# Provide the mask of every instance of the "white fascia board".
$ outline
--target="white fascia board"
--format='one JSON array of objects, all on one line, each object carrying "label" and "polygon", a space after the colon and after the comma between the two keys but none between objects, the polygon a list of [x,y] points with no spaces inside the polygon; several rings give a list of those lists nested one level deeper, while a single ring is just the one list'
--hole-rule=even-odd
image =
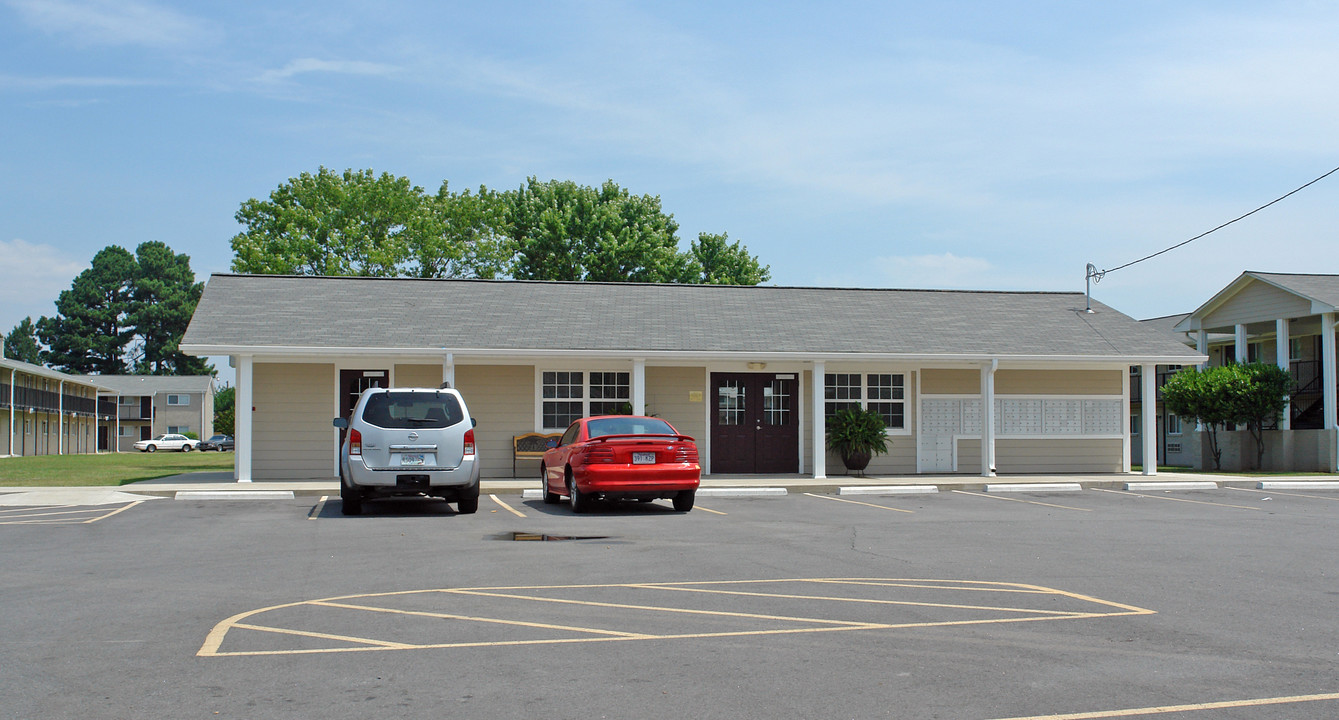
[{"label": "white fascia board", "polygon": [[1050,367],[1058,364],[1096,366],[1124,366],[1142,364],[1193,364],[1207,361],[1207,356],[1198,354],[1169,356],[1006,355],[991,353],[951,354],[843,353],[711,351],[651,351],[635,349],[615,350],[600,349],[466,348],[422,347],[408,348],[364,347],[242,346],[220,346],[193,344],[180,346],[182,351],[195,356],[227,356],[232,355],[310,357],[375,357],[438,358],[450,352],[458,359],[473,357],[590,358],[628,359],[633,357],[655,360],[810,362],[817,360],[831,362],[885,362],[922,364],[959,363],[973,367],[992,360],[1011,366],[1030,364]]}]

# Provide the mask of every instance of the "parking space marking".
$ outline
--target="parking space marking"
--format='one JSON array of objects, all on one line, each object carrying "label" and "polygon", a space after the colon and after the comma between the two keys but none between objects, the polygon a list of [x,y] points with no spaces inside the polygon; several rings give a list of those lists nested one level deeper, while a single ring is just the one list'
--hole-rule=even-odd
[{"label": "parking space marking", "polygon": [[316,520],[320,515],[329,496],[321,496],[310,512],[307,517],[308,520]]},{"label": "parking space marking", "polygon": [[1136,708],[1116,710],[1002,718],[997,720],[1084,720],[1192,712],[1217,709],[1228,709],[1339,700],[1339,693],[1322,693],[1324,694],[1301,695],[1251,699]]},{"label": "parking space marking", "polygon": [[1257,507],[1236,505],[1171,497],[1124,491],[1099,488],[1091,488],[1095,491],[1141,498],[1180,502],[1207,505],[1219,507],[1258,511],[1263,509]]},{"label": "parking space marking", "polygon": [[101,506],[88,506],[66,505],[13,508],[0,511],[0,525],[25,525],[90,524],[113,516],[145,502],[141,500],[132,502],[110,511]]},{"label": "parking space marking", "polygon": [[1093,510],[1086,508],[1080,508],[1036,501],[1009,497],[1005,497],[983,493],[959,490],[952,490],[952,492],[967,495],[1005,501],[1017,502],[1078,511],[1090,512]]},{"label": "parking space marking", "polygon": [[805,492],[803,495],[816,498],[866,506],[886,510],[914,514],[914,511],[859,501],[857,501]]},{"label": "parking space marking", "polygon": [[695,509],[703,511],[709,513],[723,516],[728,515],[728,513],[703,507],[699,505],[695,505]]},{"label": "parking space marking", "polygon": [[[197,655],[201,657],[248,656],[541,645],[599,642],[672,640],[939,627],[1147,615],[1156,611],[1055,589],[1019,583],[895,578],[795,578],[791,579],[450,588],[351,595],[282,604],[240,613],[212,627]],[[339,633],[336,626],[353,621],[347,611],[408,619],[391,624],[362,623],[414,638],[419,642]],[[603,628],[554,621],[558,609],[544,610],[541,605],[594,608]],[[477,637],[479,626],[537,631],[533,637]],[[273,647],[273,639],[286,637],[330,641],[330,646]],[[681,597],[683,602],[639,603],[620,596],[630,593]],[[958,601],[954,594],[995,593],[996,602],[985,604]],[[677,632],[682,621],[669,618],[699,618],[708,625],[697,631]],[[916,616],[897,618],[898,607],[917,608]],[[414,617],[430,625],[405,625]],[[449,606],[449,612],[431,607],[435,602]],[[926,612],[941,614],[940,618],[923,619]],[[1001,601],[1011,596],[1017,598],[1016,606]],[[785,612],[790,605],[804,610],[800,613]],[[738,598],[737,610],[727,603]],[[346,613],[326,616],[321,611]]]},{"label": "parking space marking", "polygon": [[492,500],[503,508],[515,515],[522,518],[527,516],[513,508],[509,505],[501,500],[496,494],[490,494],[489,496]]},{"label": "parking space marking", "polygon": [[1305,498],[1310,499],[1318,499],[1330,501],[1339,501],[1339,497],[1313,495],[1267,490],[1263,490],[1251,488],[1239,488],[1229,486],[1225,489],[1269,495]]}]

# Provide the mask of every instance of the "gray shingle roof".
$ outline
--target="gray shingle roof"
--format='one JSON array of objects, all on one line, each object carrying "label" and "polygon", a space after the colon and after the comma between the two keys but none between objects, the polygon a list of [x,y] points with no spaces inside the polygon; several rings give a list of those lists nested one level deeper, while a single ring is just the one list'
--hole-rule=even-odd
[{"label": "gray shingle roof", "polygon": [[769,354],[986,357],[1041,357],[1099,359],[1171,358],[1192,361],[1197,355],[1170,336],[1094,301],[1092,314],[1085,314],[1082,293],[1005,292],[714,286],[464,280],[433,280],[216,274],[210,278],[181,346],[186,352],[215,355],[295,349],[316,353],[358,348],[520,352],[538,350],[589,351],[595,353]]},{"label": "gray shingle roof", "polygon": [[140,396],[169,392],[173,393],[206,392],[212,387],[213,378],[209,376],[166,376],[144,375],[89,375],[88,379],[120,395],[129,396]]},{"label": "gray shingle roof", "polygon": [[1306,298],[1328,305],[1332,308],[1339,308],[1339,275],[1329,274],[1289,274],[1248,271],[1247,274],[1274,284]]}]

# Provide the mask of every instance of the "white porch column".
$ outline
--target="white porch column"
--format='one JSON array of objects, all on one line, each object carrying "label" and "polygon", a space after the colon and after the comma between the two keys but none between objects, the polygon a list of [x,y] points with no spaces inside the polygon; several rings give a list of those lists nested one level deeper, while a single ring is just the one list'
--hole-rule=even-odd
[{"label": "white porch column", "polygon": [[453,353],[447,352],[444,357],[442,371],[442,382],[447,384],[451,388],[456,388],[455,377],[455,369]]},{"label": "white porch column", "polygon": [[1336,313],[1322,313],[1321,318],[1322,350],[1322,377],[1324,388],[1323,400],[1324,406],[1324,427],[1330,431],[1338,427],[1336,410],[1337,396],[1336,379],[1336,340],[1335,331]]},{"label": "white porch column", "polygon": [[63,388],[66,381],[60,380],[58,386],[58,455],[63,455],[65,450],[63,438],[64,438],[65,415],[64,410],[64,395]]},{"label": "white porch column", "polygon": [[1143,364],[1141,368],[1141,433],[1143,456],[1143,475],[1157,475],[1157,442],[1158,438],[1156,416],[1156,364]]},{"label": "white porch column", "polygon": [[1236,363],[1243,364],[1248,361],[1248,347],[1247,330],[1245,324],[1237,324],[1235,327],[1234,350],[1234,355]]},{"label": "white porch column", "polygon": [[633,360],[632,385],[631,391],[632,395],[632,407],[634,415],[645,415],[645,359],[638,359]]},{"label": "white porch column", "polygon": [[252,411],[254,399],[253,390],[253,355],[242,355],[236,357],[235,424],[235,480],[240,483],[248,483],[252,481],[253,437],[253,422]]},{"label": "white porch column", "polygon": [[9,386],[9,404],[8,427],[8,436],[9,440],[7,453],[11,456],[17,456],[14,452],[14,440],[16,409],[15,404],[15,391],[16,369],[11,368],[11,374]]},{"label": "white porch column", "polygon": [[[1206,355],[1208,350],[1207,330],[1202,328],[1197,331],[1196,340],[1196,349],[1198,353]],[[1207,368],[1209,363],[1206,361],[1198,365],[1199,369],[1203,370]]]},{"label": "white porch column", "polygon": [[813,433],[812,437],[813,459],[813,479],[826,479],[826,456],[825,401],[824,397],[825,379],[825,363],[821,361],[815,361],[813,367],[812,397],[813,403]]},{"label": "white porch column", "polygon": [[981,476],[986,477],[996,477],[995,454],[995,390],[994,375],[998,365],[998,359],[993,359],[988,363],[982,365],[980,372],[980,379],[982,403],[981,469]]},{"label": "white porch column", "polygon": [[1128,366],[1122,374],[1122,415],[1124,427],[1122,435],[1123,441],[1123,472],[1128,473],[1132,470],[1131,405],[1131,393],[1130,372]]},{"label": "white porch column", "polygon": [[[1281,318],[1276,320],[1276,365],[1286,372],[1290,372],[1290,327],[1288,318]],[[1291,402],[1288,401],[1285,406],[1278,426],[1280,430],[1290,430]]]}]

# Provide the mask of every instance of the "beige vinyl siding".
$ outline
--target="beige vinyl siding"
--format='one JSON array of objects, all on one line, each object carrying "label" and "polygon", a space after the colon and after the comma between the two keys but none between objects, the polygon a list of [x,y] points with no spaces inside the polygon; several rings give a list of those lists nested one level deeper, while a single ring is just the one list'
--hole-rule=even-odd
[{"label": "beige vinyl siding", "polygon": [[[511,477],[513,452],[512,440],[514,436],[535,431],[535,371],[533,366],[480,366],[458,365],[455,372],[456,384],[465,399],[471,415],[478,423],[475,429],[476,441],[481,459],[481,476],[489,478]],[[517,476],[523,478],[538,477],[539,460],[523,459],[516,462]]]},{"label": "beige vinyl siding", "polygon": [[[420,365],[397,364],[394,368],[394,386],[408,388],[436,388],[441,385],[443,376],[443,368],[442,364]],[[470,399],[466,398],[467,404]]]},{"label": "beige vinyl siding", "polygon": [[979,395],[981,390],[980,372],[976,370],[936,369],[922,369],[920,389],[922,394],[964,394]]},{"label": "beige vinyl siding", "polygon": [[[997,370],[995,377],[996,396],[1011,395],[1122,395],[1122,370]],[[976,394],[980,393],[978,376]]]},{"label": "beige vinyl siding", "polygon": [[336,477],[334,454],[337,437],[331,423],[335,410],[335,367],[330,364],[257,363],[254,367],[253,460],[253,477],[258,480],[325,478]]},{"label": "beige vinyl siding", "polygon": [[[11,415],[11,411],[6,408],[0,411],[0,455],[15,455],[10,443],[11,436],[9,423]],[[22,419],[15,417],[15,422],[14,431],[12,436],[16,447],[22,427],[21,420]],[[4,402],[8,402],[8,397],[6,397]]]},{"label": "beige vinyl siding", "polygon": [[1267,283],[1256,280],[1250,283],[1235,295],[1202,319],[1202,326],[1208,328],[1221,327],[1247,323],[1272,321],[1278,318],[1304,317],[1313,314],[1309,301]]},{"label": "beige vinyl siding", "polygon": [[[669,422],[681,433],[691,436],[697,440],[701,452],[705,452],[707,433],[705,407],[707,392],[707,376],[705,368],[679,367],[647,367],[645,371],[646,401],[646,411]],[[699,392],[702,399],[695,401],[690,400],[690,392]]]},{"label": "beige vinyl siding", "polygon": [[[867,475],[896,475],[916,473],[917,452],[916,429],[917,415],[916,372],[903,369],[877,365],[841,365],[825,367],[825,373],[841,373],[858,372],[862,374],[902,374],[904,378],[904,413],[906,428],[888,436],[889,453],[873,457],[865,471]],[[811,443],[813,415],[811,397],[808,393],[810,373],[806,373],[805,418],[805,428],[801,440],[805,447],[806,471],[812,471],[812,456],[808,448]],[[839,454],[828,452],[826,456],[826,475],[839,476],[847,472]],[[963,372],[976,378],[972,389],[959,392],[979,392],[979,375],[973,371],[949,371],[939,371],[946,374],[936,382],[961,383],[954,373]]]}]

